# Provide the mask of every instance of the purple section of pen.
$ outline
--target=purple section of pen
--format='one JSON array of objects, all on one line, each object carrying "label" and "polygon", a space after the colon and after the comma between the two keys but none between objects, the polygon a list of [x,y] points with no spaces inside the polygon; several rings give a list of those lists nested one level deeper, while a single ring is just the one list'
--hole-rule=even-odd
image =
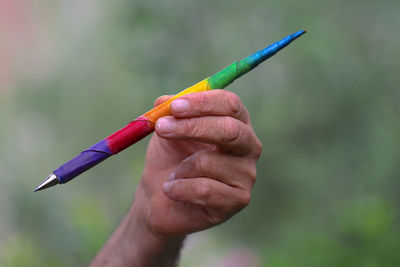
[{"label": "purple section of pen", "polygon": [[108,147],[106,138],[87,149],[83,151],[77,156],[71,160],[61,166],[53,172],[58,178],[60,184],[65,183],[69,181],[75,177],[101,162],[110,156],[113,155]]}]

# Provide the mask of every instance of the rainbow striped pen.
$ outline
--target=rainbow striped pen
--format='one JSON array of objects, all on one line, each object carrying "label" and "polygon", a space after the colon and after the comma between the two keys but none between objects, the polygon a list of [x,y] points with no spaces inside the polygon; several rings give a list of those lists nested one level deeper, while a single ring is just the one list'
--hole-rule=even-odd
[{"label": "rainbow striped pen", "polygon": [[288,45],[294,40],[306,32],[304,30],[300,30],[265,48],[239,61],[235,62],[229,66],[212,76],[203,80],[179,93],[170,99],[140,116],[121,129],[114,133],[87,149],[83,151],[77,156],[64,164],[58,168],[43,181],[34,191],[39,191],[58,184],[62,184],[67,182],[111,156],[116,154],[137,142],[154,131],[155,122],[161,117],[170,115],[170,105],[173,100],[183,95],[195,92],[199,92],[214,89],[221,89],[226,87],[236,79],[253,69],[262,62],[275,54],[280,50]]}]

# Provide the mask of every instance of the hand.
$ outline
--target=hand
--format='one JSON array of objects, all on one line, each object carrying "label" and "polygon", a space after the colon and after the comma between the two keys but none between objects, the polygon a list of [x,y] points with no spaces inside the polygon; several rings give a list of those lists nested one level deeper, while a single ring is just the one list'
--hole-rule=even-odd
[{"label": "hand", "polygon": [[[236,95],[223,89],[185,95],[172,102],[171,107],[172,116],[164,117],[158,120],[155,127],[156,132],[153,136],[148,147],[144,172],[135,194],[134,202],[130,211],[121,224],[94,260],[90,266],[147,266],[175,266],[182,242],[186,234],[205,229],[225,221],[248,204],[250,200],[251,190],[256,178],[256,163],[261,153],[262,147],[251,126],[248,112]],[[165,96],[155,101],[156,106],[171,97]]]},{"label": "hand", "polygon": [[[145,167],[142,179],[137,189],[133,206],[133,212],[142,217],[150,232],[159,237],[166,237],[183,236],[189,233],[205,229],[223,222],[242,209],[250,202],[251,190],[256,178],[256,163],[261,153],[262,145],[257,138],[251,125],[248,111],[241,102],[238,96],[231,92],[222,89],[185,95],[171,103],[171,116],[164,117],[158,120],[155,127],[156,132],[153,136],[148,147]],[[171,97],[165,96],[156,100],[155,105],[159,105]]]}]

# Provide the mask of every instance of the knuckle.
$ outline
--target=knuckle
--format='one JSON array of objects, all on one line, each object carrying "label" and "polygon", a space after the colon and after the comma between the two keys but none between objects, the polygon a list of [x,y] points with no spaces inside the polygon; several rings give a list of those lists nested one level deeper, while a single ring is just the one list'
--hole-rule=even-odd
[{"label": "knuckle", "polygon": [[228,105],[232,114],[236,115],[241,111],[241,107],[242,103],[241,100],[238,95],[232,92],[227,91],[226,93],[227,95],[226,100],[227,98]]},{"label": "knuckle", "polygon": [[180,120],[180,131],[179,129],[180,134],[184,135],[185,136],[196,136],[196,133],[198,133],[198,126],[195,119],[193,118],[187,118],[189,119],[184,119]]},{"label": "knuckle", "polygon": [[184,195],[184,191],[183,191],[181,186],[180,185],[178,181],[177,183],[173,184],[175,185],[171,187],[169,192],[169,196],[171,196],[175,199],[182,199]]},{"label": "knuckle", "polygon": [[224,219],[220,214],[214,214],[210,215],[210,213],[207,218],[208,223],[212,225],[216,225],[221,223],[225,220]]},{"label": "knuckle", "polygon": [[262,154],[263,146],[259,139],[257,138],[256,137],[256,142],[254,151],[255,155],[256,158],[258,159],[261,155]]},{"label": "knuckle", "polygon": [[225,143],[231,143],[239,139],[241,134],[239,126],[235,119],[231,117],[227,117],[221,120],[221,126],[220,124],[222,135],[222,142]]},{"label": "knuckle", "polygon": [[192,94],[194,95],[192,100],[196,109],[206,113],[211,111],[212,107],[209,102],[207,98],[207,94],[202,93],[198,93],[196,94]]},{"label": "knuckle", "polygon": [[175,169],[174,176],[175,179],[179,179],[187,177],[187,175],[191,167],[192,161],[191,157],[187,157],[189,158],[184,159],[179,166]]},{"label": "knuckle", "polygon": [[240,199],[239,200],[239,206],[240,208],[244,208],[244,207],[248,206],[251,200],[251,196],[250,192],[247,192],[246,190],[246,192],[242,194]]},{"label": "knuckle", "polygon": [[205,174],[207,170],[208,166],[209,168],[209,163],[208,158],[206,153],[198,152],[195,157],[195,166],[198,171],[202,174]]},{"label": "knuckle", "polygon": [[206,182],[204,181],[200,181],[198,185],[195,188],[195,193],[197,197],[197,198],[202,199],[206,199],[210,197],[211,193],[211,189],[210,185]]},{"label": "knuckle", "polygon": [[254,185],[256,181],[257,177],[257,170],[255,165],[250,168],[249,169],[249,173],[248,175],[252,186],[253,185]]}]

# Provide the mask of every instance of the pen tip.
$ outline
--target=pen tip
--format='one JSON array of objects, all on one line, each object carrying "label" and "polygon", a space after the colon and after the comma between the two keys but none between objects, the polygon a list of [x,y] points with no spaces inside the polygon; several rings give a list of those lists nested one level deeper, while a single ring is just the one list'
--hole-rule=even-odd
[{"label": "pen tip", "polygon": [[301,30],[300,30],[290,35],[290,41],[292,41],[296,39],[306,33],[307,32],[303,29]]},{"label": "pen tip", "polygon": [[59,182],[58,178],[55,174],[51,173],[44,181],[42,181],[39,185],[33,192],[39,191],[56,185],[60,183]]}]

